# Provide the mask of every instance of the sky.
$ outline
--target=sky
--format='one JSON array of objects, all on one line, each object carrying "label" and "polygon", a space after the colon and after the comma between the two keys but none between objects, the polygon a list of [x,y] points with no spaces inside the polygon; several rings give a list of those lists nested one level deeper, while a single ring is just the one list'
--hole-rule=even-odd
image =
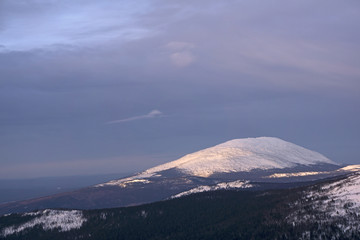
[{"label": "sky", "polygon": [[268,136],[277,137],[321,153],[334,161],[345,164],[360,163],[360,15],[360,2],[356,0],[339,1],[331,0],[271,0],[267,1],[253,0],[224,1],[206,0],[189,1],[141,0],[103,0],[0,0],[0,178],[17,178],[135,172],[176,159],[186,154],[236,138]]}]

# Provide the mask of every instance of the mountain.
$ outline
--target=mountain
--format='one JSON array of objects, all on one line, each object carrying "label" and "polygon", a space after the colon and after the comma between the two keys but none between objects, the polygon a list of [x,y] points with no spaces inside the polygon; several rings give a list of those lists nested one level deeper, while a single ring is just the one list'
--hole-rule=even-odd
[{"label": "mountain", "polygon": [[308,150],[304,148],[277,138],[269,137],[261,137],[259,138],[235,139],[185,156],[179,159],[147,170],[141,174],[148,175],[153,174],[167,170],[174,169],[192,176],[208,177],[216,173],[225,173],[246,171],[250,171],[254,169],[262,169],[262,170],[278,168],[278,169],[294,167],[298,165],[304,165],[308,166],[323,163],[337,165],[336,163],[316,152]]},{"label": "mountain", "polygon": [[340,169],[339,165],[318,153],[277,138],[266,137],[258,138],[236,139],[185,156],[177,160],[163,164],[126,178],[122,178],[75,191],[34,199],[0,205],[0,214],[15,212],[24,212],[35,209],[56,208],[70,208],[83,209],[106,208],[135,205],[167,199],[192,193],[217,189],[250,189],[254,190],[280,188],[286,188],[308,184],[312,181],[343,174],[350,171],[349,169]]},{"label": "mountain", "polygon": [[328,165],[337,166],[339,165],[319,153],[315,152],[277,138],[271,137],[260,137],[256,138],[236,139],[193,153],[187,155],[177,160],[154,167],[129,178],[112,181],[99,186],[120,184],[127,181],[138,179],[139,182],[150,177],[156,177],[167,171],[171,170],[175,171],[179,174],[200,177],[210,177],[217,174],[221,174],[241,172],[248,172],[255,170],[283,169],[304,166],[308,167],[320,165]]},{"label": "mountain", "polygon": [[0,239],[90,239],[220,239],[360,239],[360,177],[359,166],[348,166],[353,172],[349,173],[306,186],[289,189],[250,191],[213,191],[194,194],[180,198],[132,207],[91,210],[44,210],[19,214],[11,214],[0,217]]}]

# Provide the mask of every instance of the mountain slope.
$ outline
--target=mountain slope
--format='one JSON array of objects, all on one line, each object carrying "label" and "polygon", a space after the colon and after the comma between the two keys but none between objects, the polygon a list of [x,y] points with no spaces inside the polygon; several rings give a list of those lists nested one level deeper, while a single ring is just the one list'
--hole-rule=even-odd
[{"label": "mountain slope", "polygon": [[[134,207],[80,211],[62,211],[48,210],[22,214],[16,214],[0,217],[0,239],[129,239],[360,239],[360,217],[358,213],[360,209],[360,199],[356,196],[360,196],[360,172],[350,174],[305,187],[267,191],[223,191],[205,192],[171,200],[158,202]],[[55,214],[60,215],[56,221]]]}]

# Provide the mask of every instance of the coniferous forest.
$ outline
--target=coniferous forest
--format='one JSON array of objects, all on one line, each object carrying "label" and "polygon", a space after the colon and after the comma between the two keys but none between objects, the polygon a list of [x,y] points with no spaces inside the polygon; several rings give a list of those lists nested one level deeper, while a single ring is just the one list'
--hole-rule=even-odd
[{"label": "coniferous forest", "polygon": [[[110,239],[218,239],[354,239],[358,232],[344,232],[340,224],[341,219],[330,222],[322,220],[318,221],[306,220],[305,214],[301,222],[291,222],[289,215],[305,208],[307,214],[318,214],[316,210],[301,204],[295,205],[291,203],[299,202],[306,187],[295,189],[264,191],[220,191],[199,193],[181,198],[132,207],[83,211],[83,215],[87,220],[81,228],[65,232],[61,232],[57,229],[45,232],[40,226],[25,230],[19,233],[13,234],[1,239]],[[9,216],[0,218],[0,228],[28,221],[32,216],[23,217],[22,215],[13,214]]]}]

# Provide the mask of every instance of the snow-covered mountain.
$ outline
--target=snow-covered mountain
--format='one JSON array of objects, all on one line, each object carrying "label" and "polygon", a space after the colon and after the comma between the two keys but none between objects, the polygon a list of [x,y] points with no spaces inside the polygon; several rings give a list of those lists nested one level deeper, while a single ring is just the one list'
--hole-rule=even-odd
[{"label": "snow-covered mountain", "polygon": [[261,169],[286,168],[293,167],[297,165],[313,165],[321,163],[333,164],[336,165],[336,163],[318,153],[274,137],[261,137],[257,138],[236,139],[193,153],[187,155],[177,160],[146,170],[144,174],[150,174],[174,168],[190,175],[203,177],[207,177],[215,173],[222,172],[230,172],[249,171],[255,169]]},{"label": "snow-covered mountain", "polygon": [[300,166],[312,166],[322,164],[327,164],[337,166],[339,165],[321,154],[304,148],[289,142],[273,137],[259,137],[257,138],[235,139],[212,147],[189,154],[177,160],[154,167],[131,177],[112,181],[97,186],[114,185],[123,185],[127,183],[140,182],[149,183],[149,180],[143,180],[152,177],[161,176],[161,173],[168,170],[174,170],[182,174],[199,177],[209,177],[214,174],[225,173],[248,172],[255,170],[284,169],[292,168]]},{"label": "snow-covered mountain", "polygon": [[76,191],[35,199],[0,205],[0,213],[17,212],[23,212],[33,209],[56,208],[74,208],[83,209],[127,206],[167,199],[173,196],[180,196],[202,191],[221,189],[242,189],[246,190],[253,189],[286,188],[308,183],[305,182],[343,174],[353,171],[353,167],[340,169],[339,165],[319,153],[304,148],[277,138],[269,137],[236,139],[193,153],[186,155],[180,159],[163,164],[125,178],[118,179]]}]

